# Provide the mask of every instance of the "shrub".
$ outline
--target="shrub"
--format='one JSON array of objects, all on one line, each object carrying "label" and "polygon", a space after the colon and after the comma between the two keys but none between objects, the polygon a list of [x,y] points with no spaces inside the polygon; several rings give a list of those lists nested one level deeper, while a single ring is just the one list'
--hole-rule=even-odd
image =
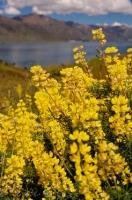
[{"label": "shrub", "polygon": [[15,107],[9,107],[6,114],[0,114],[0,148],[1,164],[0,162],[1,182],[1,199],[48,199],[84,199],[89,200],[126,199],[130,199],[131,195],[130,185],[132,178],[130,170],[131,160],[132,128],[131,97],[132,90],[131,65],[132,55],[130,49],[125,56],[120,56],[116,47],[110,47],[103,50],[103,46],[106,41],[105,36],[101,29],[93,31],[94,39],[100,40],[101,48],[99,52],[99,58],[103,64],[107,69],[107,74],[104,80],[98,80],[93,77],[85,57],[85,53],[82,46],[74,49],[75,67],[60,70],[60,78],[56,80],[40,66],[33,66],[31,69],[32,79],[32,83],[36,88],[33,102],[30,101],[30,106],[26,106],[26,103],[21,99]]}]

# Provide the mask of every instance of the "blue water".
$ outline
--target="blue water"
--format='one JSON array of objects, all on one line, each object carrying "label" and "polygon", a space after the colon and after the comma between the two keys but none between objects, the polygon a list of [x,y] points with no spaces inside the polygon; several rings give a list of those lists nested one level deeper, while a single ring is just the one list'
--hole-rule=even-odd
[{"label": "blue water", "polygon": [[[14,63],[17,65],[15,66],[28,67],[37,64],[39,64],[45,66],[56,64],[60,65],[63,64],[68,64],[73,62],[73,56],[72,49],[77,46],[82,45],[84,45],[87,55],[88,58],[94,57],[96,54],[96,49],[98,45],[97,43],[93,42],[84,42],[71,41],[67,42],[49,42],[37,43],[7,44],[0,44],[0,59],[6,61],[10,63]],[[118,43],[114,42],[115,43],[110,43],[106,44],[109,46],[113,46],[114,45],[118,47],[121,53],[125,52],[127,48],[132,47],[132,42],[130,43],[126,42],[122,42]]]}]

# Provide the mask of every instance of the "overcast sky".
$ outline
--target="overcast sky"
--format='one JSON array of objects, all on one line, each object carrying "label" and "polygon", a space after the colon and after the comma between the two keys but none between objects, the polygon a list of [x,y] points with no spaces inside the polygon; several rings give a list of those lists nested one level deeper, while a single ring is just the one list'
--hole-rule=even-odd
[{"label": "overcast sky", "polygon": [[117,23],[132,24],[132,0],[0,0],[0,14],[3,15],[11,15],[9,16],[24,14],[34,13],[46,15],[50,15],[58,19],[69,20],[73,21],[71,20],[77,21],[83,23],[96,23],[94,24],[101,23]]}]

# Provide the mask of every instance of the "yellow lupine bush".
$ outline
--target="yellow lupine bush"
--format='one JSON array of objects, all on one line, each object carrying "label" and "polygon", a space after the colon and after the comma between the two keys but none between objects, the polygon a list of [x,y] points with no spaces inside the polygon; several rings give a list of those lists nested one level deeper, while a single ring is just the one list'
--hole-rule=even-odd
[{"label": "yellow lupine bush", "polygon": [[[83,48],[83,46],[74,49],[75,66],[70,68],[62,69],[59,78],[55,79],[40,66],[33,66],[31,69],[32,79],[32,83],[36,89],[33,103],[30,96],[26,94],[26,102],[19,100],[18,104],[14,107],[9,107],[8,112],[0,114],[0,171],[1,175],[0,179],[1,197],[7,197],[15,199],[34,199],[31,188],[35,180],[35,188],[41,187],[41,200],[64,199],[72,199],[101,200],[107,200],[112,198],[105,184],[115,188],[120,188],[131,183],[132,179],[129,164],[121,152],[119,145],[125,142],[131,142],[132,126],[132,116],[130,95],[132,90],[130,82],[132,82],[131,77],[131,49],[128,50],[126,55],[121,57],[116,47],[107,47],[102,53],[100,58],[107,69],[107,74],[105,80],[98,80],[94,78],[90,71]],[[101,28],[93,31],[93,39],[98,40],[103,48],[106,38]],[[28,166],[28,162],[33,165],[30,171],[31,177],[27,177]],[[104,93],[104,87],[108,87],[106,93]]]}]

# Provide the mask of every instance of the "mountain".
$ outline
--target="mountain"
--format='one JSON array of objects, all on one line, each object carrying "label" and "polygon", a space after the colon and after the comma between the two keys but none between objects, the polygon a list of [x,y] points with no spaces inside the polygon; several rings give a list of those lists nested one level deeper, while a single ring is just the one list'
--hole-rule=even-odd
[{"label": "mountain", "polygon": [[[87,41],[91,40],[91,31],[93,28],[97,28],[100,26],[90,25],[85,25],[77,23],[75,23],[71,21],[66,22],[57,20],[50,17],[45,16],[41,15],[32,14],[25,16],[18,16],[13,18],[3,17],[5,16],[0,16],[0,42],[20,42],[35,41],[56,40],[80,40]],[[132,26],[128,26],[122,25],[124,26],[103,26],[104,32],[105,32],[107,36],[109,41],[121,41],[123,40],[128,41],[132,41]]]}]

